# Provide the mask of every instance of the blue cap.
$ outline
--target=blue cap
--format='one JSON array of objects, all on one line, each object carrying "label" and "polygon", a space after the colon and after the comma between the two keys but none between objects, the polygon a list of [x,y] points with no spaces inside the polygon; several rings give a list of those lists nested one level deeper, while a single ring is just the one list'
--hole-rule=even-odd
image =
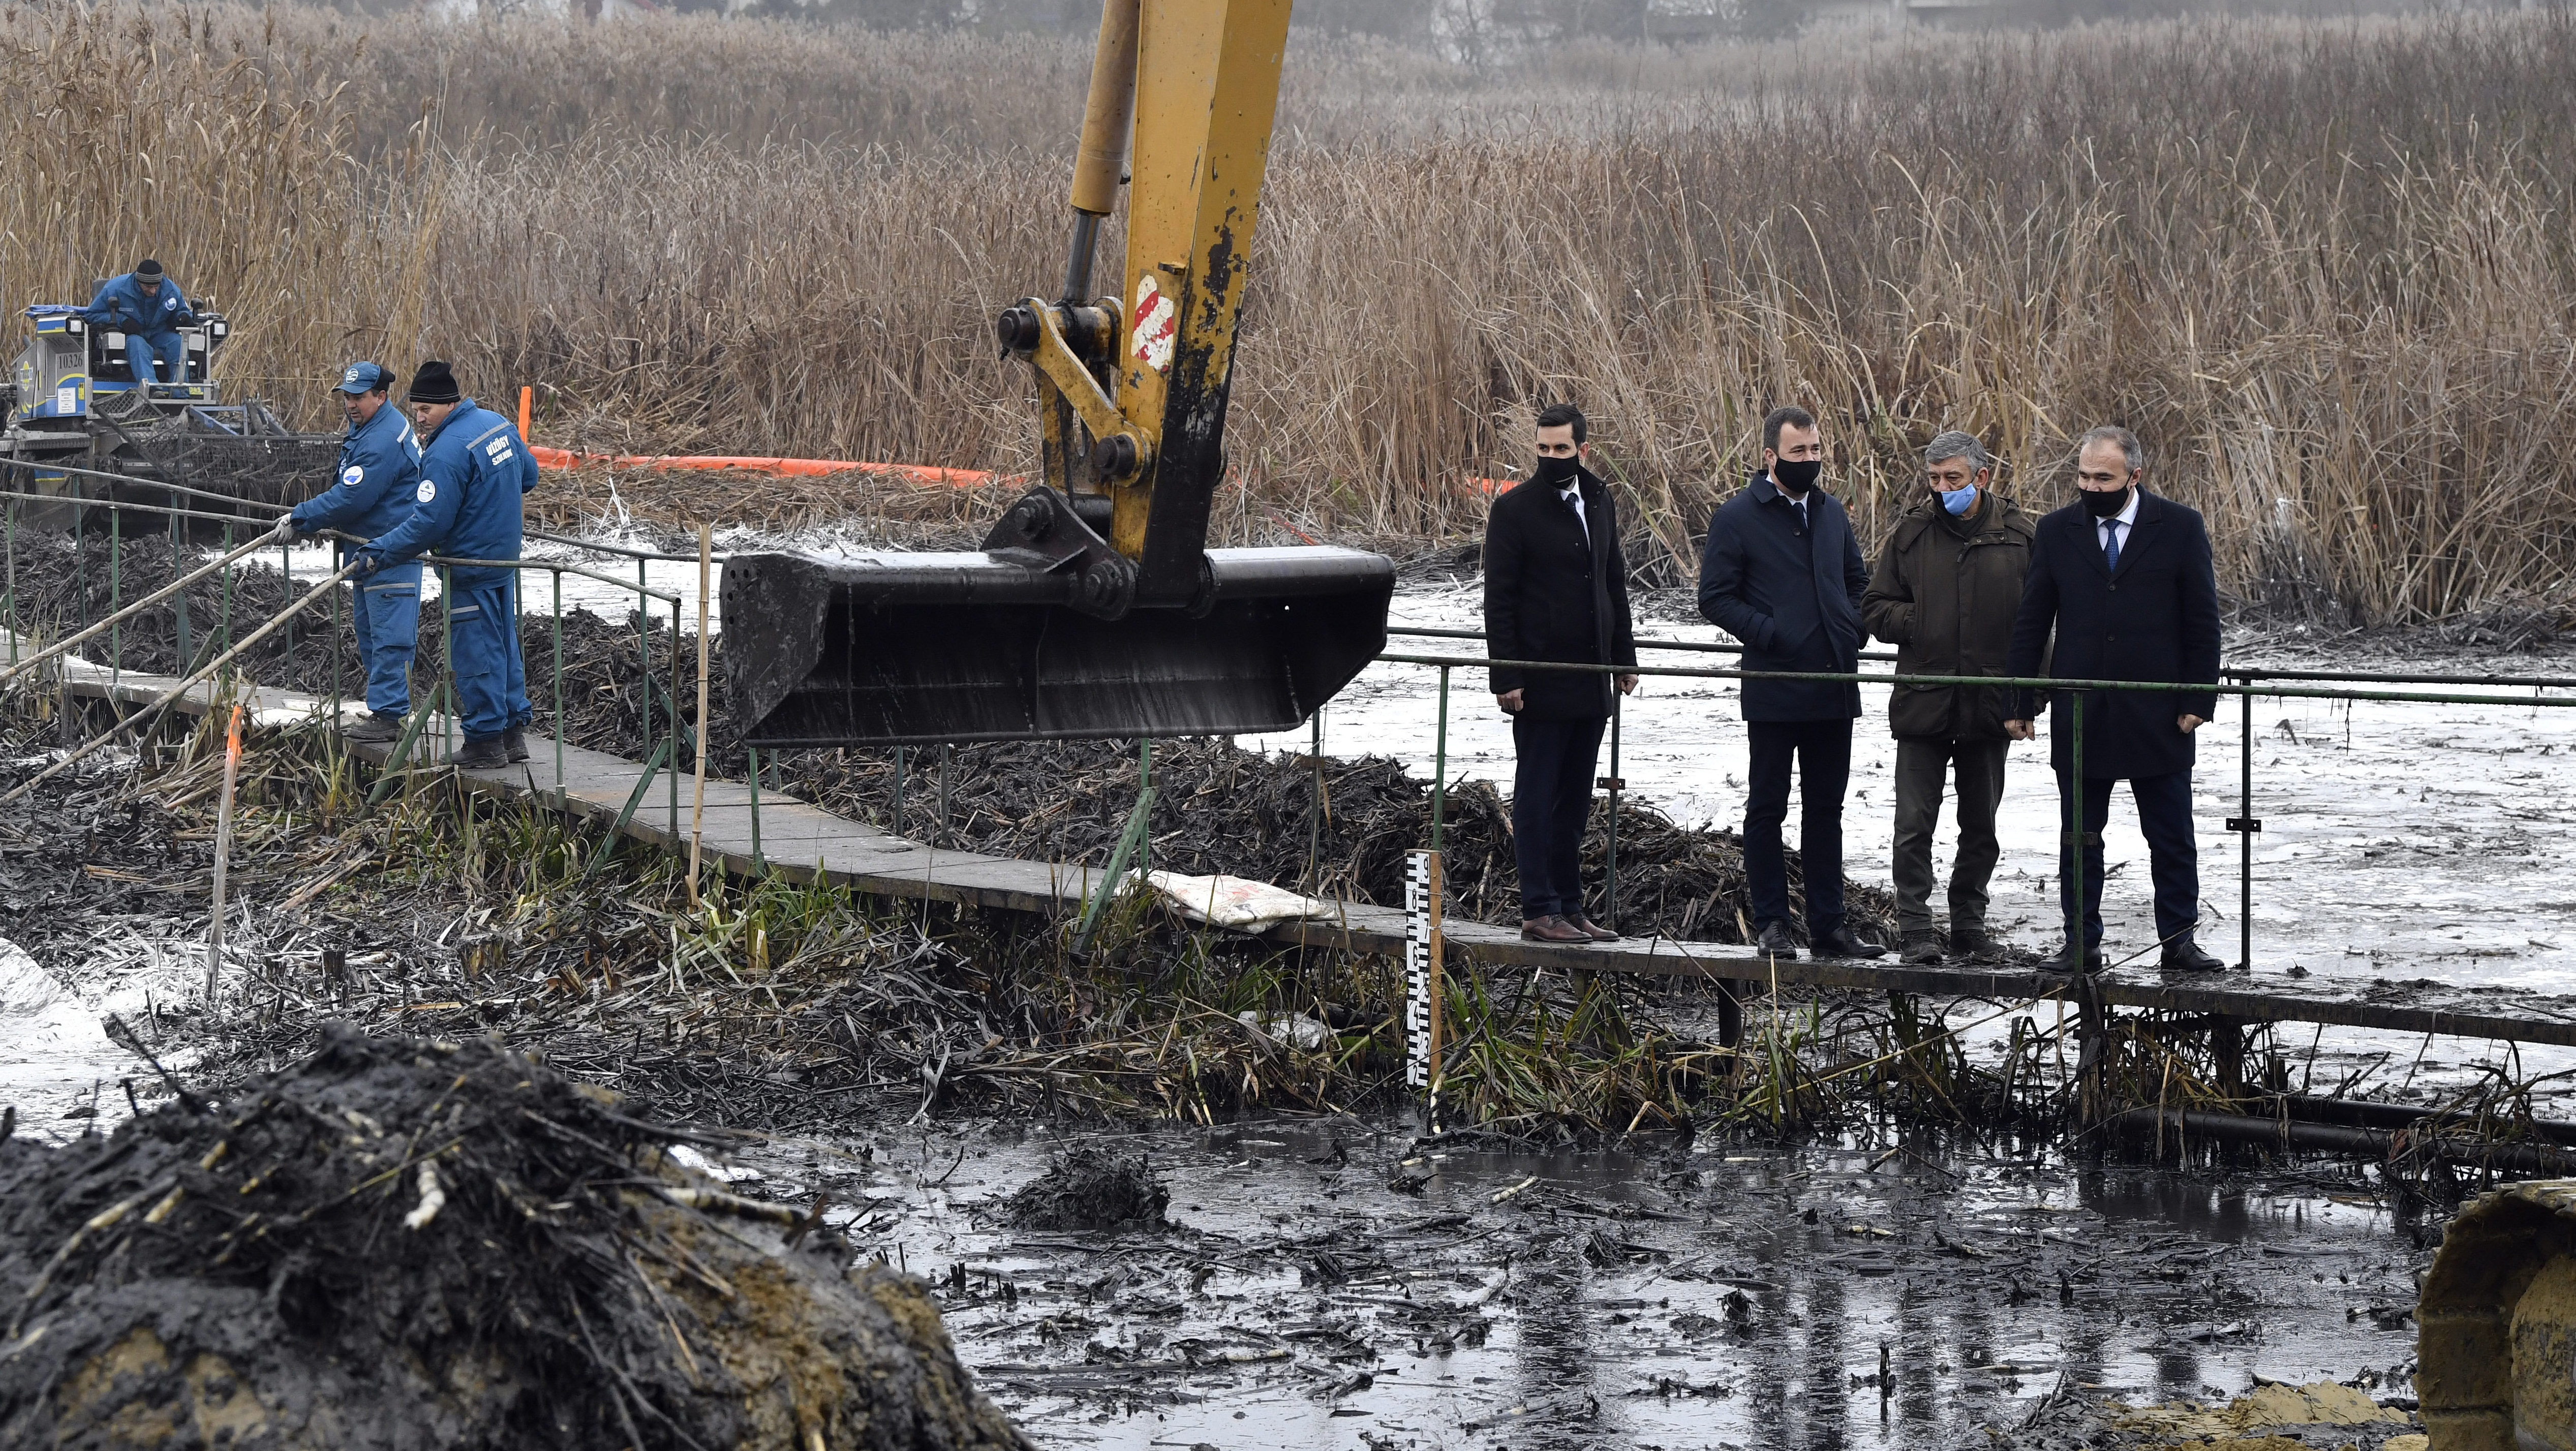
[{"label": "blue cap", "polygon": [[352,394],[363,394],[388,385],[389,375],[385,369],[373,362],[360,361],[352,364],[344,371],[336,391]]}]

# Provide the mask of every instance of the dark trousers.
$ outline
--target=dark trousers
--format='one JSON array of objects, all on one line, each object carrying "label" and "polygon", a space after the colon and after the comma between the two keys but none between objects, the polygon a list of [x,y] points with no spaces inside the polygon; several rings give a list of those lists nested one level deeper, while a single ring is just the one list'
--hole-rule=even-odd
[{"label": "dark trousers", "polygon": [[1847,718],[1792,722],[1747,721],[1750,750],[1748,792],[1743,831],[1745,868],[1757,926],[1770,922],[1788,923],[1790,915],[1783,833],[1794,757],[1800,785],[1803,874],[1810,941],[1843,926],[1845,920],[1841,819],[1850,766],[1852,721]]},{"label": "dark trousers", "polygon": [[1989,880],[2000,855],[1995,828],[1997,810],[2003,795],[2009,740],[1955,741],[1899,739],[1897,751],[1892,865],[1899,930],[1905,933],[1928,932],[1935,928],[1929,904],[1936,883],[1931,852],[1946,786],[1955,770],[1959,840],[1948,895],[1950,929],[1984,928],[1989,900]]},{"label": "dark trousers", "polygon": [[1512,817],[1523,918],[1581,914],[1580,851],[1592,795],[1599,748],[1607,717],[1568,720],[1536,719],[1518,713],[1513,718],[1516,764]]},{"label": "dark trousers", "polygon": [[[2170,944],[2189,937],[2199,914],[2196,841],[2191,812],[2191,772],[2185,771],[2129,779],[2141,831],[2150,846],[2155,919],[2159,938]],[[2083,941],[2088,951],[2104,939],[2100,911],[2104,858],[2100,833],[2108,815],[2114,778],[2089,776],[2083,780]],[[2072,889],[2073,855],[2064,844],[2074,825],[2068,775],[2058,773],[2061,806],[2060,896],[2070,941],[2074,936],[2077,907]]]}]

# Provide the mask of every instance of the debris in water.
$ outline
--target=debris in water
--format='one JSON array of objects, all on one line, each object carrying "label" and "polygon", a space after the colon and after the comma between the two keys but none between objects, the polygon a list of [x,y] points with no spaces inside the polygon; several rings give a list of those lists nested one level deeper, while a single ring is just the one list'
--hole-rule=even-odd
[{"label": "debris in water", "polygon": [[1062,1155],[1037,1179],[1011,1196],[1004,1207],[1007,1220],[1018,1227],[1047,1230],[1086,1230],[1162,1224],[1170,1202],[1169,1190],[1151,1177],[1145,1157],[1126,1160],[1098,1147],[1079,1146]]}]

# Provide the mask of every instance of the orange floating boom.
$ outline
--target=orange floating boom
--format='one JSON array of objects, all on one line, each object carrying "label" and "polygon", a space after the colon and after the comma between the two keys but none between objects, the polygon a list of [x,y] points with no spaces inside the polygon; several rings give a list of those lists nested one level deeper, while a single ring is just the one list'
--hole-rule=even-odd
[{"label": "orange floating boom", "polygon": [[844,461],[752,456],[666,456],[576,454],[566,450],[531,445],[530,450],[541,467],[559,469],[589,464],[651,469],[733,469],[783,475],[819,475],[845,471],[882,475],[899,475],[915,481],[968,488],[985,486],[995,478],[990,471],[936,467],[869,461]]}]

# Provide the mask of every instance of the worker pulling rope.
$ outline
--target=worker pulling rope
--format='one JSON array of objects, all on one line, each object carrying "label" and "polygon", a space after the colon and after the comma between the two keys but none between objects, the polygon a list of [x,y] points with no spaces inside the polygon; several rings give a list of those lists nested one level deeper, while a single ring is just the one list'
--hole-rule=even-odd
[{"label": "worker pulling rope", "polygon": [[210,678],[242,653],[330,594],[338,585],[360,569],[357,561],[341,568],[233,646],[134,714],[121,719],[23,783],[0,796],[0,808],[24,799],[40,784],[100,750],[141,723],[155,719],[160,712],[183,697],[188,690]]}]

